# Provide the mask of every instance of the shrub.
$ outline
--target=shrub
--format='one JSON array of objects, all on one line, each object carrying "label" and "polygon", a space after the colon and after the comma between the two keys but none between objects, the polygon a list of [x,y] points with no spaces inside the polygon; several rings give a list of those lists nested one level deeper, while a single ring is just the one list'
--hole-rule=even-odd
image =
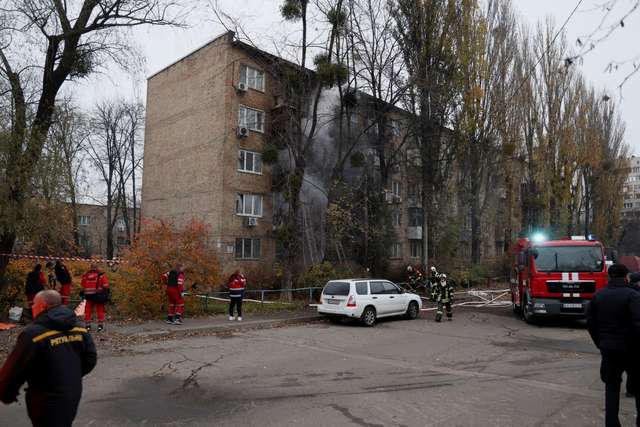
[{"label": "shrub", "polygon": [[114,286],[113,298],[118,312],[122,315],[143,318],[156,317],[164,313],[163,307],[166,296],[160,276],[179,262],[183,265],[186,277],[185,288],[199,293],[212,292],[221,281],[221,271],[216,251],[208,244],[210,237],[205,224],[194,220],[182,227],[176,227],[172,222],[150,221],[143,223],[143,232],[138,235],[130,248],[123,256],[125,262],[116,274],[117,286]]}]

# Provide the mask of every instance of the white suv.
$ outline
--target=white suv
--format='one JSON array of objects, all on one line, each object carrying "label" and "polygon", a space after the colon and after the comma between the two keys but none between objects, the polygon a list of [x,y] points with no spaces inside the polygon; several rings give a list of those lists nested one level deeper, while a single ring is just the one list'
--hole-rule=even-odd
[{"label": "white suv", "polygon": [[383,279],[345,279],[328,281],[323,290],[317,313],[328,316],[333,321],[338,321],[345,317],[360,319],[366,326],[373,326],[377,318],[403,315],[410,319],[417,318],[422,307],[421,298],[416,294],[408,293],[393,283]]}]

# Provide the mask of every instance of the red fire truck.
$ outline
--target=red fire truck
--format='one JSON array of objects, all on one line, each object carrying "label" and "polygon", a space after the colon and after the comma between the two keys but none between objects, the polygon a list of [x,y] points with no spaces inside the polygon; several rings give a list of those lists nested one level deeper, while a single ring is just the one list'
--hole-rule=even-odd
[{"label": "red fire truck", "polygon": [[540,235],[535,235],[532,239],[522,238],[518,240],[515,250],[515,258],[510,285],[513,309],[516,314],[521,314],[525,321],[532,324],[538,318],[546,316],[563,316],[584,317],[589,302],[596,290],[606,286],[607,281],[605,249],[601,243],[595,240],[579,236],[564,240],[546,240]]}]

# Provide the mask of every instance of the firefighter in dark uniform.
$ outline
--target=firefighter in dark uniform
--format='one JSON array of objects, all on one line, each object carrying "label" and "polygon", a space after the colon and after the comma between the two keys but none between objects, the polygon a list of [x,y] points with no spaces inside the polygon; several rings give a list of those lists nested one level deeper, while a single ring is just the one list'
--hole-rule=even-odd
[{"label": "firefighter in dark uniform", "polygon": [[27,381],[26,401],[28,414],[34,427],[66,427],[71,426],[75,417],[82,392],[82,377],[90,372],[96,366],[97,354],[93,340],[84,328],[76,326],[76,316],[74,312],[62,304],[62,298],[56,290],[45,290],[36,295],[33,308],[34,322],[25,328],[18,338],[16,345],[0,370],[0,400],[6,404],[16,402],[21,386]]},{"label": "firefighter in dark uniform", "polygon": [[[631,285],[635,286],[640,293],[640,272],[636,272],[629,275],[629,281]],[[637,392],[634,393],[633,389],[634,387],[631,379],[627,374],[626,389],[626,398],[633,398]]]},{"label": "firefighter in dark uniform", "polygon": [[628,268],[621,264],[613,264],[608,268],[609,282],[607,287],[596,292],[591,301],[587,313],[587,326],[594,343],[600,351],[602,356],[600,372],[601,379],[605,385],[605,426],[610,427],[621,425],[618,416],[622,373],[626,372],[630,380],[630,385],[635,389],[629,390],[635,397],[637,416],[636,425],[640,426],[640,396],[637,389],[639,371],[638,364],[640,357],[640,293],[635,286],[628,284]]},{"label": "firefighter in dark uniform", "polygon": [[439,279],[432,292],[435,301],[437,302],[436,321],[440,322],[442,318],[444,309],[446,309],[446,313],[448,320],[452,320],[452,316],[453,288],[447,280],[446,274],[440,274]]}]

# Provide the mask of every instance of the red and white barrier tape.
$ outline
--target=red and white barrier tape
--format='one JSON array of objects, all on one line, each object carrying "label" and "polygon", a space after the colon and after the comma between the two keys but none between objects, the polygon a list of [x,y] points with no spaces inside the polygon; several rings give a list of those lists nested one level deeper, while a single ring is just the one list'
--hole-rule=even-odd
[{"label": "red and white barrier tape", "polygon": [[48,260],[73,261],[91,262],[98,263],[116,264],[125,263],[126,261],[116,258],[109,260],[110,259],[94,258],[68,257],[46,256],[36,255],[20,254],[4,253],[0,253],[0,257],[4,256],[5,257],[20,259]]}]

